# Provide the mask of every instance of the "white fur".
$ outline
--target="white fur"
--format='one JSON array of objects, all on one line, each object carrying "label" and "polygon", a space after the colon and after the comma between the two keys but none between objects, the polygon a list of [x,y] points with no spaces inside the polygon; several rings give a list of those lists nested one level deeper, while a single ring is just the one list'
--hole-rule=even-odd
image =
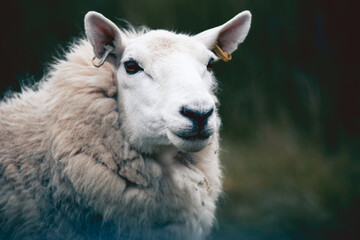
[{"label": "white fur", "polygon": [[[130,137],[131,143],[142,151],[151,152],[158,144],[165,145],[175,144],[178,148],[188,151],[195,145],[194,150],[198,151],[205,147],[208,141],[203,141],[187,143],[176,137],[174,133],[192,124],[180,114],[180,108],[185,105],[203,109],[214,108],[216,99],[213,94],[214,80],[211,72],[207,71],[206,66],[213,53],[209,51],[200,43],[185,35],[180,35],[165,31],[152,31],[127,43],[121,62],[125,62],[129,59],[136,59],[145,70],[135,75],[128,75],[123,67],[119,69],[117,75],[119,82],[120,101],[124,112],[123,124],[124,130]],[[207,128],[214,132],[218,128],[215,114],[210,117]],[[163,46],[156,46],[163,41]]]},{"label": "white fur", "polygon": [[[250,23],[250,16],[247,11],[216,30],[194,36],[183,35],[161,30],[124,31],[119,29],[109,20],[96,12],[86,14],[85,27],[88,39],[73,45],[70,52],[53,66],[49,74],[41,83],[38,91],[28,89],[0,104],[0,238],[22,239],[203,239],[208,235],[215,220],[216,202],[222,190],[218,154],[219,148],[218,133],[220,122],[216,109],[217,99],[214,93],[216,82],[213,75],[206,67],[210,58],[216,58],[207,44],[225,39],[222,47],[232,49],[239,38],[244,38],[244,31],[235,30]],[[180,112],[184,106],[202,113],[214,108],[202,130],[212,136],[201,139],[189,139],[178,136],[184,133],[191,134],[194,124]],[[112,50],[104,65],[99,68],[93,67],[92,56],[103,57],[106,45],[110,45]],[[144,70],[131,75],[125,71],[124,63],[131,59],[137,61]],[[244,14],[249,20],[244,22]]]}]

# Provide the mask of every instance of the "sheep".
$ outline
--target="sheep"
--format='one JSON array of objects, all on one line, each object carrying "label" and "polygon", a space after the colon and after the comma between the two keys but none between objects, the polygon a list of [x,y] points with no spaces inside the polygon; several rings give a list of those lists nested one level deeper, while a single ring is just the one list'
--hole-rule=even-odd
[{"label": "sheep", "polygon": [[243,11],[224,24],[195,35],[187,35],[164,30],[151,30],[145,27],[121,29],[98,12],[88,12],[84,20],[86,37],[75,41],[62,59],[58,59],[35,88],[26,88],[20,93],[4,99],[0,104],[0,239],[198,239],[203,239],[208,236],[215,221],[216,203],[222,191],[222,173],[219,161],[219,130],[218,101],[215,95],[216,83],[212,70],[213,62],[221,59],[227,61],[247,35],[250,27],[251,15],[249,11]]}]

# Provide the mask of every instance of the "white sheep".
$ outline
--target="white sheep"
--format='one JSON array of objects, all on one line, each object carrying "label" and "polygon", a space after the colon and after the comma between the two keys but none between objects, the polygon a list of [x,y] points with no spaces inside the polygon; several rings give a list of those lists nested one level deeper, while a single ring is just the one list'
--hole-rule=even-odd
[{"label": "white sheep", "polygon": [[85,29],[87,38],[75,42],[62,60],[58,60],[39,84],[38,89],[23,89],[22,93],[9,97],[0,103],[0,239],[154,239],[203,239],[208,235],[215,220],[216,202],[222,190],[222,176],[218,158],[219,143],[218,133],[220,122],[217,111],[216,84],[212,71],[213,62],[220,58],[228,60],[231,54],[244,39],[249,31],[251,18],[250,12],[244,11],[222,25],[192,36],[161,30],[150,30],[146,28],[122,30],[99,13],[89,12],[85,17]]}]

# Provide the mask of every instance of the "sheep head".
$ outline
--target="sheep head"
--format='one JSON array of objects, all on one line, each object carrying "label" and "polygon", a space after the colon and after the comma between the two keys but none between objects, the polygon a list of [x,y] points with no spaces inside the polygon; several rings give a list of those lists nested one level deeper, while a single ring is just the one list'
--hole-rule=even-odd
[{"label": "sheep head", "polygon": [[217,100],[214,91],[216,87],[216,81],[212,71],[212,65],[220,56],[218,51],[214,50],[215,46],[220,47],[221,51],[230,55],[246,37],[250,28],[251,16],[250,12],[244,11],[222,25],[205,31],[194,36],[185,35],[163,30],[152,30],[137,34],[131,31],[119,29],[115,24],[97,12],[89,12],[85,17],[85,29],[87,37],[93,47],[95,56],[100,59],[100,66],[105,60],[114,66],[118,83],[118,98],[122,128],[130,143],[140,151],[150,153],[155,151],[161,146],[174,146],[182,151],[191,152],[198,152],[207,146],[218,129],[220,124],[218,119],[216,106]]}]

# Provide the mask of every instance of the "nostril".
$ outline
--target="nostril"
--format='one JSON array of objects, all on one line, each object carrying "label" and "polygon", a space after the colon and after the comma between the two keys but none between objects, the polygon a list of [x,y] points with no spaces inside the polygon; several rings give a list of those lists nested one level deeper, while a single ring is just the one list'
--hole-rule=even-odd
[{"label": "nostril", "polygon": [[212,108],[206,113],[205,114],[206,119],[207,118],[211,116],[214,110],[214,108]]},{"label": "nostril", "polygon": [[188,118],[196,124],[204,125],[206,124],[206,120],[211,116],[214,110],[213,108],[207,111],[202,111],[191,109],[187,107],[182,107],[180,111],[181,115]]},{"label": "nostril", "polygon": [[199,113],[188,108],[184,107],[182,107],[180,112],[182,116],[183,115],[185,117],[192,119],[198,118],[199,114]]}]

